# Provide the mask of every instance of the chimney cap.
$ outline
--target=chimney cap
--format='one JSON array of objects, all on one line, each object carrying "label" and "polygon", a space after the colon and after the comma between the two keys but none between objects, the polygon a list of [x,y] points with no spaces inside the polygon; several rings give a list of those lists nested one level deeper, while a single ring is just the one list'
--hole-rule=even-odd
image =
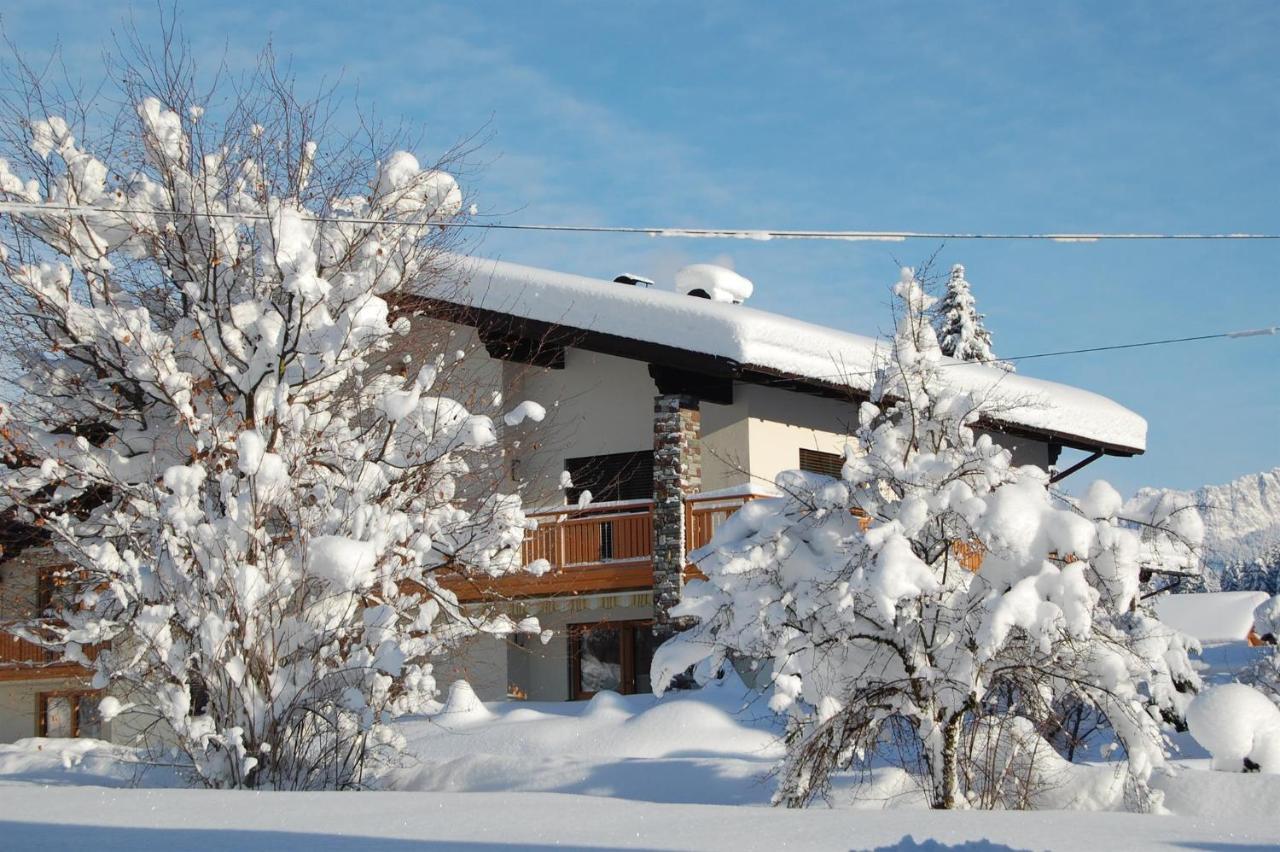
[{"label": "chimney cap", "polygon": [[653,280],[643,277],[628,273],[625,273],[618,276],[613,279],[615,283],[620,283],[634,286],[639,285],[646,287],[652,287],[654,283]]}]

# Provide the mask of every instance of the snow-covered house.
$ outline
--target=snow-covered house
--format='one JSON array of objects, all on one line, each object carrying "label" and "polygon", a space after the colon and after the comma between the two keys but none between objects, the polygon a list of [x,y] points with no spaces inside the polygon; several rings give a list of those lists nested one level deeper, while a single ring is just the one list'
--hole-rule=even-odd
[{"label": "snow-covered house", "polygon": [[[678,292],[655,289],[633,276],[599,280],[493,261],[468,261],[453,273],[453,286],[432,289],[410,308],[453,323],[460,341],[472,337],[485,353],[473,365],[476,379],[502,391],[506,406],[527,398],[547,407],[545,420],[506,428],[506,471],[541,524],[526,542],[526,557],[551,561],[550,574],[453,586],[464,601],[499,600],[512,616],[536,615],[555,635],[545,646],[528,636],[504,643],[488,638],[438,669],[442,682],[465,675],[485,698],[512,693],[545,700],[585,697],[598,690],[645,691],[654,635],[670,629],[667,614],[691,569],[685,557],[746,499],[770,493],[777,473],[794,467],[838,475],[859,402],[869,394],[883,342],[745,306],[752,285],[736,275],[702,267],[677,277]],[[1024,464],[1055,467],[1064,448],[1084,452],[1086,461],[1101,455],[1132,456],[1145,450],[1146,423],[1139,415],[1097,394],[979,364],[954,363],[945,372],[951,381],[986,397],[997,414],[982,424]]]},{"label": "snow-covered house", "polygon": [[[453,386],[500,412],[527,398],[547,409],[540,422],[513,417],[505,427],[501,487],[518,488],[539,526],[525,541],[526,560],[546,559],[550,572],[485,581],[455,577],[448,585],[471,608],[497,606],[515,618],[534,615],[554,634],[545,645],[535,637],[480,639],[436,668],[441,685],[465,676],[484,699],[513,695],[546,700],[581,698],[600,690],[648,691],[648,664],[657,638],[672,628],[668,614],[692,570],[686,556],[744,501],[770,493],[777,473],[794,467],[838,475],[847,434],[856,426],[858,403],[870,393],[880,341],[745,306],[751,283],[716,268],[697,268],[678,277],[679,292],[660,290],[633,276],[599,280],[493,261],[465,260],[452,265],[447,281],[398,306],[423,334],[406,338],[407,358],[447,326],[451,347],[463,352]],[[1022,463],[1054,468],[1064,449],[1088,454],[1063,474],[1100,455],[1130,456],[1144,452],[1146,423],[1139,415],[1097,394],[988,366],[955,362],[945,370],[951,382],[987,397],[995,414],[981,424]],[[0,741],[43,733],[69,735],[96,733],[95,696],[80,670],[8,634],[0,633]],[[47,551],[29,547],[17,558],[0,559],[0,624],[29,616],[47,595]]]},{"label": "snow-covered house", "polygon": [[1194,664],[1208,682],[1225,682],[1234,680],[1271,649],[1261,647],[1263,641],[1254,631],[1254,612],[1269,599],[1268,593],[1255,591],[1231,591],[1164,595],[1154,601],[1154,610],[1160,621],[1199,642],[1202,648]]}]

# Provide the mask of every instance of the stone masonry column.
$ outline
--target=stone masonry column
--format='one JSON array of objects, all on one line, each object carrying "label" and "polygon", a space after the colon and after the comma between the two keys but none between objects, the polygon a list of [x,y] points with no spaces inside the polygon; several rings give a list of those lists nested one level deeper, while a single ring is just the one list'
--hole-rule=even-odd
[{"label": "stone masonry column", "polygon": [[653,592],[655,616],[654,634],[659,643],[686,626],[671,617],[670,611],[680,600],[684,567],[686,563],[685,498],[700,491],[702,478],[701,453],[701,416],[698,398],[681,394],[661,394],[655,397],[654,420]]}]

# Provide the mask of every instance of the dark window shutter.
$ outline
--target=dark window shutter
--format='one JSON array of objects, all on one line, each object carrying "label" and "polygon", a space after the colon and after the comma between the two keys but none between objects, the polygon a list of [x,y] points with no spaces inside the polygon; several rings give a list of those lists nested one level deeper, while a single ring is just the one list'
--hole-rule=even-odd
[{"label": "dark window shutter", "polygon": [[591,491],[593,502],[651,499],[653,491],[653,451],[621,453],[566,459],[565,466],[574,486],[566,490],[569,504],[576,504],[583,491]]}]

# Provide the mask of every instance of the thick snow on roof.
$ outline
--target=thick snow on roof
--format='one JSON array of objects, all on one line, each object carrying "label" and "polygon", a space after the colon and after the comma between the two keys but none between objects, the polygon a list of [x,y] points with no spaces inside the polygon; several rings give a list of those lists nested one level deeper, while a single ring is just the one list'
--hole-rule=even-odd
[{"label": "thick snow on roof", "polygon": [[1255,608],[1270,597],[1264,592],[1217,592],[1212,593],[1172,594],[1158,598],[1154,605],[1157,617],[1164,623],[1205,643],[1226,642],[1243,642],[1253,627],[1253,615]]},{"label": "thick snow on roof", "polygon": [[[487,259],[468,259],[456,265],[457,287],[446,297],[448,301],[505,314],[667,346],[726,359],[767,372],[827,382],[865,392],[871,388],[877,351],[884,352],[886,341],[824,327],[742,305],[720,303],[662,290],[643,288]],[[1009,373],[994,366],[958,363],[944,371],[957,388],[986,396],[996,407],[995,419],[1003,423],[1136,451],[1145,449],[1146,421],[1136,413],[1100,395],[1077,388]]]}]

